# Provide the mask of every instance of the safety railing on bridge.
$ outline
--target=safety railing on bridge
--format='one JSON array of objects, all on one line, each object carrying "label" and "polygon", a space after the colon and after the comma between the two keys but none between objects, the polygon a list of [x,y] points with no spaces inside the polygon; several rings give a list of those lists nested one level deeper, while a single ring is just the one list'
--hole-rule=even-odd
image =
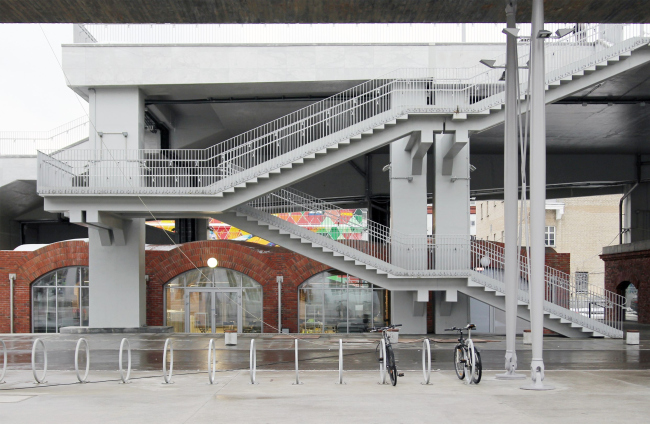
[{"label": "safety railing on bridge", "polygon": [[[402,69],[359,85],[206,149],[194,150],[79,150],[60,152],[55,157],[48,151],[39,157],[39,193],[44,194],[85,194],[89,193],[152,194],[214,194],[245,183],[250,180],[390,122],[410,113],[479,113],[502,107],[504,100],[504,83],[500,80],[501,70],[475,66],[470,68],[446,69]],[[547,51],[547,84],[556,81],[625,53],[648,42],[642,29],[628,31],[626,25],[591,25],[574,34],[549,44]],[[526,71],[522,70],[522,92],[526,91]],[[224,171],[235,168],[243,170],[234,174]],[[521,55],[520,64],[527,62],[526,55]],[[63,168],[73,173],[60,172]]]}]

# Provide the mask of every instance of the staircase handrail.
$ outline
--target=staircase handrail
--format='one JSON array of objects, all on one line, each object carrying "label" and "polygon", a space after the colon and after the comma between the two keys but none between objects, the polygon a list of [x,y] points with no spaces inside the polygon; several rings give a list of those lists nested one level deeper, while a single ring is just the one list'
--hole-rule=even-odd
[{"label": "staircase handrail", "polygon": [[46,131],[0,131],[0,156],[13,155],[36,155],[37,150],[41,149],[56,150],[66,147],[88,138],[88,118],[86,115]]}]

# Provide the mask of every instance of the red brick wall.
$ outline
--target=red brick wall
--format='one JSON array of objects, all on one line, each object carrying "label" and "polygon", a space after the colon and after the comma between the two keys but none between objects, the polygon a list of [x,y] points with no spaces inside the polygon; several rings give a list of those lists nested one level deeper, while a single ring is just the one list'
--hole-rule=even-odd
[{"label": "red brick wall", "polygon": [[[175,249],[167,251],[147,250],[145,257],[145,274],[149,275],[147,286],[147,324],[153,326],[162,325],[164,314],[163,308],[164,284],[176,276],[197,266],[207,266],[207,258],[216,257],[220,267],[232,269],[241,272],[259,282],[263,288],[263,319],[267,324],[264,328],[264,332],[275,332],[278,321],[277,287],[276,276],[283,276],[282,311],[283,326],[297,332],[297,286],[313,275],[330,268],[324,265],[280,247],[269,247],[242,242],[224,241],[205,241],[184,244]],[[14,332],[31,332],[30,284],[41,276],[55,269],[71,266],[88,266],[88,243],[81,241],[69,241],[53,244],[33,252],[0,251],[0,333],[10,332],[9,317],[10,313],[9,298],[9,273],[17,274],[14,290]]]},{"label": "red brick wall", "polygon": [[624,293],[619,292],[619,286],[623,283],[628,282],[634,285],[638,291],[638,319],[639,323],[650,324],[650,251],[635,252],[605,255],[600,255],[605,263],[605,289],[624,295]]},{"label": "red brick wall", "polygon": [[[263,332],[277,332],[277,276],[283,276],[282,292],[282,325],[297,333],[298,309],[298,286],[308,278],[330,268],[325,265],[280,247],[269,247],[242,242],[226,241],[204,241],[184,244],[175,249],[162,251],[148,250],[145,256],[145,274],[149,275],[147,286],[147,324],[153,326],[163,325],[164,312],[164,284],[176,276],[197,266],[207,266],[207,258],[216,257],[220,267],[232,269],[241,272],[259,282],[263,288],[263,319],[266,323]],[[19,332],[31,332],[30,284],[39,277],[55,269],[70,266],[88,266],[88,244],[83,241],[67,241],[53,244],[32,252],[0,251],[0,333],[9,332],[9,289],[8,274],[17,273],[14,291],[14,331]],[[546,253],[547,264],[569,273],[569,254]],[[433,315],[429,313],[427,325],[429,331],[433,331]],[[427,311],[432,312],[434,295],[430,292],[430,301],[427,306]],[[650,270],[650,259],[648,259],[648,270]]]}]

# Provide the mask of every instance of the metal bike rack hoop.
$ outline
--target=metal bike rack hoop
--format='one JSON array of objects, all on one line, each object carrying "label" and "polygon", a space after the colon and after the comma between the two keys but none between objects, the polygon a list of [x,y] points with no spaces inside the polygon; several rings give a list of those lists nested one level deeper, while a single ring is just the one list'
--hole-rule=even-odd
[{"label": "metal bike rack hoop", "polygon": [[[89,372],[90,364],[90,352],[88,343],[85,338],[80,338],[76,344],[75,355],[75,370],[77,378],[80,383],[86,383]],[[79,372],[79,353],[82,342],[85,346],[86,358],[86,367],[84,376],[82,378]]]},{"label": "metal bike rack hoop", "polygon": [[[470,339],[467,343],[467,356],[465,364],[465,373],[466,383],[471,386],[472,383],[476,365],[475,362],[475,348],[472,340]],[[471,367],[467,367],[467,362],[471,362]]]},{"label": "metal bike rack hoop", "polygon": [[295,341],[295,373],[296,379],[295,383],[292,384],[294,385],[299,385],[304,384],[299,381],[299,357],[298,342],[298,338],[296,338]]},{"label": "metal bike rack hoop", "polygon": [[[32,350],[32,369],[34,378],[37,384],[45,383],[45,381],[47,370],[47,350],[44,343],[42,339],[38,338],[34,342]],[[44,365],[43,374],[41,378],[39,378],[36,370],[36,366],[35,362],[37,345],[39,344],[42,346],[43,350],[44,358]]]},{"label": "metal bike rack hoop", "polygon": [[430,342],[428,338],[425,338],[423,342],[422,357],[424,382],[422,384],[426,385],[430,384],[431,366],[431,355]]},{"label": "metal bike rack hoop", "polygon": [[214,384],[216,373],[216,348],[215,339],[210,339],[208,350],[208,375],[210,384]]},{"label": "metal bike rack hoop", "polygon": [[0,340],[1,345],[2,343],[3,351],[3,367],[2,372],[0,375],[0,384],[4,384],[4,379],[6,372],[8,355],[6,345],[4,341]]},{"label": "metal bike rack hoop", "polygon": [[386,384],[387,366],[387,352],[385,340],[383,338],[380,340],[381,346],[381,350],[380,355],[381,353],[380,372],[380,384]]},{"label": "metal bike rack hoop", "polygon": [[[173,364],[174,360],[173,353],[173,342],[171,338],[167,338],[165,342],[164,348],[163,361],[163,379],[166,384],[172,384]],[[169,371],[167,374],[166,366],[167,358],[167,354],[168,348],[170,353],[170,364]]]},{"label": "metal bike rack hoop", "polygon": [[[119,366],[120,376],[123,384],[128,384],[131,370],[132,361],[130,343],[127,338],[123,338],[120,345],[119,358]],[[125,377],[123,366],[123,352],[125,342],[127,346],[127,359],[128,367],[127,372]]]},{"label": "metal bike rack hoop", "polygon": [[250,376],[251,384],[255,385],[256,384],[256,352],[255,339],[251,339],[250,354]]},{"label": "metal bike rack hoop", "polygon": [[338,384],[344,384],[343,379],[343,350],[342,339],[339,339],[339,379]]}]

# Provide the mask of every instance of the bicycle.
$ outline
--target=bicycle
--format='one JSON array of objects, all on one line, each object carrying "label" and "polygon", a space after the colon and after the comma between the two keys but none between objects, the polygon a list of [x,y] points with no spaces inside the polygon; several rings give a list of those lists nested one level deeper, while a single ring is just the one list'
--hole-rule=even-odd
[{"label": "bicycle", "polygon": [[[470,382],[478,385],[482,376],[482,364],[480,352],[474,347],[474,343],[471,339],[471,330],[475,330],[476,326],[473,324],[468,324],[466,327],[462,328],[453,327],[449,329],[445,329],[445,331],[458,331],[459,333],[458,343],[454,349],[454,358],[455,370],[457,377],[461,380],[465,379],[467,370],[468,372],[469,369],[471,377]],[[462,338],[464,329],[468,331],[467,339]]]},{"label": "bicycle", "polygon": [[374,327],[370,329],[370,332],[375,332],[382,331],[382,337],[379,341],[376,348],[376,352],[378,352],[378,357],[380,362],[384,360],[383,353],[384,353],[380,348],[382,339],[383,340],[385,345],[385,350],[386,358],[385,356],[386,371],[388,372],[392,385],[395,386],[397,382],[397,377],[404,377],[403,373],[398,374],[397,371],[394,355],[390,341],[390,338],[388,337],[387,330],[403,326],[400,324],[384,327],[379,327],[381,328]]}]

